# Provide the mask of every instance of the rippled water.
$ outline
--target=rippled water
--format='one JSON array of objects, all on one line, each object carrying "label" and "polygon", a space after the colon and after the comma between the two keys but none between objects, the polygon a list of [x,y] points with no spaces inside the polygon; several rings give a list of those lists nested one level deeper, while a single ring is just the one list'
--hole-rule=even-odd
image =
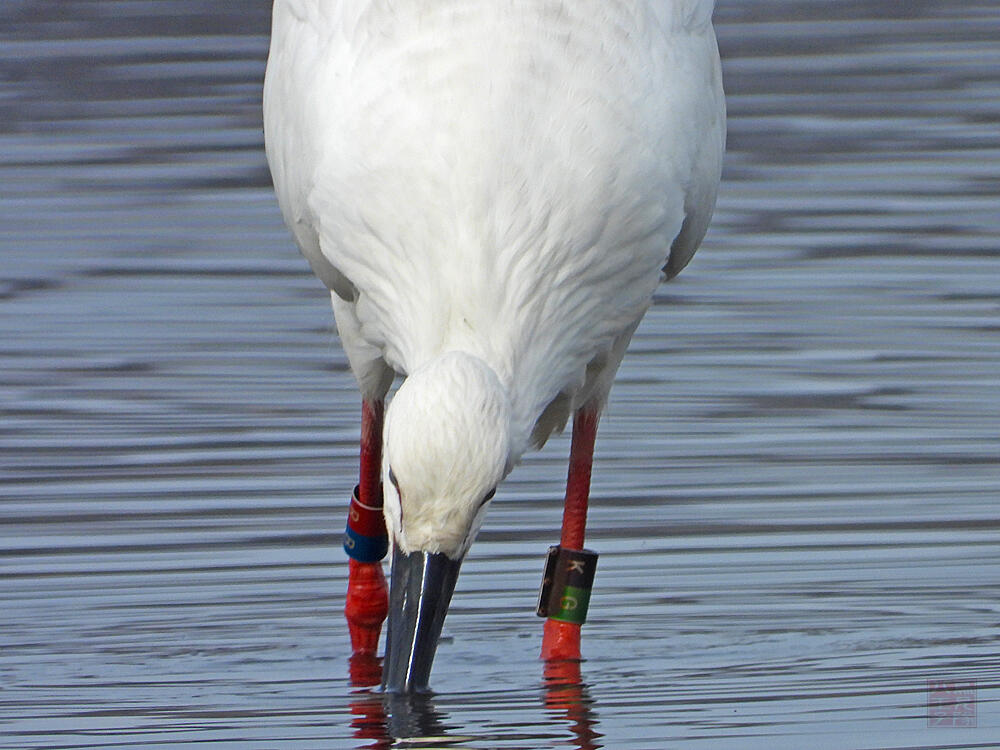
[{"label": "rippled water", "polygon": [[[398,746],[492,748],[992,747],[1000,743],[1000,465],[1000,213],[999,209],[1000,7],[996,2],[719,0],[717,16],[730,107],[730,147],[716,221],[693,266],[661,292],[625,360],[599,440],[589,538],[602,555],[580,674],[545,675],[536,657],[542,627],[532,613],[545,547],[557,538],[567,440],[554,440],[505,483],[462,575],[435,668],[436,696],[430,704],[392,705],[351,683],[341,614],[346,565],[338,542],[355,470],[359,404],[324,297],[281,225],[263,161],[259,101],[269,22],[268,2],[207,3],[184,0],[4,0],[0,14],[0,748],[151,748],[212,743],[217,748],[383,748],[393,735],[438,737]],[[975,728],[928,727],[929,680],[976,683]]]}]

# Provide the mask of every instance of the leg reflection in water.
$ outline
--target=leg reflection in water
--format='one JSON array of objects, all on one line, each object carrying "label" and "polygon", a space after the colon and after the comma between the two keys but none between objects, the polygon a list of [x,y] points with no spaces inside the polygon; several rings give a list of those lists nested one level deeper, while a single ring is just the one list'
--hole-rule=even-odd
[{"label": "leg reflection in water", "polygon": [[[436,740],[444,746],[467,738],[445,736],[455,728],[445,724],[446,716],[434,708],[430,694],[392,694],[376,692],[382,676],[382,660],[369,653],[357,653],[350,659],[350,682],[356,689],[350,707],[355,738],[366,743],[358,745],[358,750],[389,750],[400,740]],[[598,721],[587,686],[581,681],[580,660],[548,660],[544,666],[544,706],[554,718],[569,721],[576,750],[598,750],[605,746],[598,742],[602,735],[596,729]]]},{"label": "leg reflection in water", "polygon": [[356,652],[351,658],[349,664],[349,674],[351,685],[358,689],[353,693],[350,705],[350,710],[352,715],[351,726],[354,731],[354,737],[359,740],[370,741],[370,744],[358,744],[359,750],[388,750],[394,742],[388,731],[386,713],[382,695],[376,692],[372,692],[371,687],[380,685],[381,679],[381,660],[370,652]]},{"label": "leg reflection in water", "polygon": [[595,728],[598,722],[587,686],[581,680],[580,660],[547,660],[544,666],[545,694],[545,704],[547,709],[557,716],[565,717],[570,723],[577,750],[597,750],[603,747],[598,741],[602,736]]}]

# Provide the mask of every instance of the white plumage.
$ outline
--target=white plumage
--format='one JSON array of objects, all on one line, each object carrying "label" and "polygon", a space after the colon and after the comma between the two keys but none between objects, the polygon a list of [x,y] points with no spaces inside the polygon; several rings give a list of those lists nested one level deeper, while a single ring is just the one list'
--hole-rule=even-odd
[{"label": "white plumage", "polygon": [[386,427],[386,472],[393,467],[404,498],[386,482],[386,514],[396,543],[408,548],[464,554],[481,521],[480,501],[532,445],[539,445],[586,401],[603,402],[630,338],[664,273],[676,274],[701,242],[714,206],[725,136],[725,112],[710,0],[276,0],[265,90],[266,149],[281,209],[301,249],[331,292],[340,335],[365,399],[384,397],[394,374],[434,373],[405,383],[390,406]]}]

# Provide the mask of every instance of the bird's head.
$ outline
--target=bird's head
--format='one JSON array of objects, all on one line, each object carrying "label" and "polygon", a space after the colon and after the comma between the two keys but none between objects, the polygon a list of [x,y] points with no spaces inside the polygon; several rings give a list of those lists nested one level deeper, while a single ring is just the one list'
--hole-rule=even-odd
[{"label": "bird's head", "polygon": [[387,409],[383,455],[385,514],[394,549],[391,581],[389,625],[383,684],[387,691],[402,692],[426,689],[433,657],[461,563],[478,530],[497,485],[510,469],[511,410],[507,393],[493,369],[479,358],[464,352],[448,352],[408,375]]}]

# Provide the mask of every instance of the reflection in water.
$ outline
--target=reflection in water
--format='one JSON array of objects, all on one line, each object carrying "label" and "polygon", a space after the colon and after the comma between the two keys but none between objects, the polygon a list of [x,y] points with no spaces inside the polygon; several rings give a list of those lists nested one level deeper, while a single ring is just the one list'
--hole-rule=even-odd
[{"label": "reflection in water", "polygon": [[444,724],[445,716],[434,707],[430,694],[416,694],[400,695],[377,692],[382,674],[382,659],[366,654],[354,654],[349,661],[350,684],[359,689],[351,695],[350,710],[353,717],[351,723],[355,738],[373,742],[357,746],[369,750],[382,750],[391,746],[397,740],[411,740],[422,745],[432,741],[439,745],[451,742],[445,736],[449,728]]},{"label": "reflection in water", "polygon": [[359,689],[353,692],[350,700],[351,724],[355,738],[362,740],[372,740],[371,744],[358,745],[358,748],[366,748],[370,750],[382,750],[391,746],[393,738],[388,729],[386,708],[383,695],[370,689],[381,684],[381,659],[371,654],[360,653],[352,655],[349,662],[349,679],[352,686]]},{"label": "reflection in water", "polygon": [[389,734],[383,695],[364,689],[353,693],[350,700],[351,726],[355,739],[366,741],[357,745],[358,750],[384,750],[392,745],[393,737]]},{"label": "reflection in water", "polygon": [[[357,689],[352,695],[350,706],[352,730],[355,738],[363,741],[356,750],[384,750],[394,746],[445,747],[474,739],[467,736],[449,737],[448,733],[456,728],[446,724],[447,716],[435,707],[431,694],[398,695],[377,692],[381,677],[381,659],[368,655],[354,655],[350,661],[349,673],[351,684]],[[604,746],[598,741],[603,735],[595,729],[598,721],[587,685],[582,682],[580,661],[546,661],[543,666],[544,682],[543,700],[546,711],[557,720],[567,719],[570,723],[574,750],[598,750]]]},{"label": "reflection in water", "polygon": [[596,731],[597,719],[593,706],[594,702],[590,696],[587,686],[581,680],[580,661],[547,661],[544,666],[545,690],[545,707],[556,715],[562,715],[569,719],[578,750],[595,750],[604,747],[596,741],[603,736]]},{"label": "reflection in water", "polygon": [[386,713],[388,733],[397,740],[406,741],[414,745],[448,745],[461,741],[457,738],[447,739],[447,733],[456,728],[445,724],[446,716],[435,708],[430,694],[387,694],[382,695]]},{"label": "reflection in water", "polygon": [[350,684],[356,688],[366,688],[379,685],[381,681],[382,669],[382,660],[374,655],[365,653],[358,653],[351,656],[349,662],[349,674]]}]

